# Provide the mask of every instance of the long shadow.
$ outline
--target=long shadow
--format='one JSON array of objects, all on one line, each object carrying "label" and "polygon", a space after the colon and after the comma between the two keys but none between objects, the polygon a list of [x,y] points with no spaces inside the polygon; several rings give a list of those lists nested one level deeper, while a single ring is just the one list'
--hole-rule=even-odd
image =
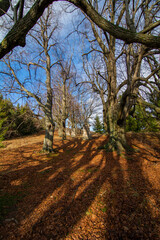
[{"label": "long shadow", "polygon": [[[87,141],[75,140],[66,141],[60,146],[55,143],[58,152],[52,155],[38,155],[30,151],[30,147],[22,148],[18,162],[9,167],[9,171],[0,173],[4,173],[1,177],[6,186],[2,186],[5,192],[9,187],[11,192],[16,193],[20,191],[26,191],[26,196],[17,203],[17,208],[5,217],[8,219],[16,218],[13,223],[4,221],[1,230],[3,239],[77,239],[91,240],[102,239],[159,239],[158,227],[160,212],[157,198],[159,191],[148,178],[142,163],[143,157],[142,153],[134,153],[131,155],[119,156],[115,153],[108,153],[102,152],[94,146],[94,140]],[[29,161],[35,164],[34,166],[27,165]],[[16,185],[17,180],[21,180],[20,185]],[[15,151],[10,157],[15,157]],[[26,151],[31,152],[26,156]],[[35,146],[35,152],[39,148]],[[98,205],[95,207],[95,201]]]},{"label": "long shadow", "polygon": [[[20,161],[14,164],[7,169],[7,173],[2,171],[1,174],[1,179],[5,185],[2,189],[4,192],[8,188],[9,191],[15,194],[20,191],[25,191],[26,195],[23,200],[17,203],[17,209],[8,214],[7,219],[11,219],[15,216],[17,224],[5,224],[2,229],[4,239],[35,239],[35,232],[37,237],[39,233],[41,237],[46,235],[46,239],[50,239],[51,236],[54,239],[59,239],[64,237],[69,233],[71,228],[78,222],[85,213],[95,198],[99,190],[97,186],[102,186],[103,180],[101,177],[101,167],[104,157],[95,165],[90,162],[99,154],[99,150],[95,149],[92,149],[93,141],[83,141],[76,139],[78,140],[68,141],[62,148],[66,150],[63,153],[59,147],[59,153],[55,156],[51,154],[43,157],[30,153],[30,155],[26,157],[24,155],[24,151],[29,151],[29,147],[24,147],[20,153]],[[76,178],[76,171],[82,171],[82,176]],[[29,161],[35,163],[35,166],[27,165]],[[74,160],[74,156],[79,153],[78,159]],[[11,157],[15,157],[15,152],[13,152],[13,156],[11,152]],[[50,228],[46,228],[47,224]],[[97,170],[95,175],[95,169]],[[67,150],[69,154],[67,155]]]},{"label": "long shadow", "polygon": [[[160,149],[159,145],[160,141],[160,134],[156,133],[151,133],[149,136],[148,132],[146,135],[145,132],[142,136],[142,134],[133,134],[136,136],[134,137],[139,139],[139,143],[142,143],[137,146],[134,144],[135,147],[140,150],[140,157],[141,157],[146,160],[155,163],[159,163],[160,161]],[[153,157],[152,158],[152,160],[149,159],[149,156]]]},{"label": "long shadow", "polygon": [[[142,152],[138,152],[127,155],[127,153],[122,157],[114,155],[115,154],[111,153],[112,163],[112,168],[110,165],[110,170],[107,174],[110,185],[112,188],[112,192],[105,195],[104,200],[106,203],[107,208],[106,225],[106,230],[105,239],[153,239],[157,240],[160,239],[160,203],[159,199],[160,195],[159,185],[154,184],[154,182],[149,175],[149,169],[150,171],[152,166],[146,170],[146,165],[143,164],[144,161]],[[158,177],[159,176],[155,176],[156,182]]]}]

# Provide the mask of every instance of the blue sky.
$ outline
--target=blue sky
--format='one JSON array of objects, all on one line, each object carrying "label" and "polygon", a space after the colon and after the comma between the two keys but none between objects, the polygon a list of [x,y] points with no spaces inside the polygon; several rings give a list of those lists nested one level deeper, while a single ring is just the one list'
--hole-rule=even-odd
[{"label": "blue sky", "polygon": [[[85,38],[80,38],[77,32],[75,32],[77,24],[81,22],[84,17],[80,10],[75,9],[72,4],[68,8],[68,3],[64,2],[54,2],[53,6],[57,15],[56,15],[59,21],[59,29],[56,34],[59,42],[63,47],[64,50],[72,54],[73,60],[77,70],[77,77],[78,75],[77,81],[82,79],[86,79],[86,75],[84,74],[82,62],[82,54],[89,51],[90,46]],[[33,48],[33,42],[30,42],[30,37],[27,37],[27,44],[25,48],[18,47],[13,50],[17,55],[21,52],[29,61],[36,61],[37,51],[37,47],[35,43]],[[118,82],[122,81],[122,80],[126,79],[126,69],[125,65],[119,62],[117,65],[117,73],[118,79],[117,77]],[[34,80],[34,85],[32,82],[27,85],[31,90],[36,91],[38,89],[35,77],[34,76],[34,71],[32,71],[32,80]],[[27,77],[28,71],[25,67],[19,71],[18,75],[22,81]],[[45,74],[43,70],[37,70],[37,78],[40,78],[42,82],[45,82]],[[3,24],[3,19],[8,22],[6,26],[11,26],[10,20],[6,15],[0,19],[0,24]],[[85,25],[79,27],[79,30],[89,31],[89,26],[86,21]],[[7,30],[6,30],[0,32],[0,40],[2,40],[5,35]],[[56,60],[54,56],[54,50],[52,53],[52,59],[53,63]],[[150,73],[145,68],[144,75]],[[120,45],[116,49],[118,55],[118,51],[121,47]],[[18,98],[14,93],[13,100]],[[90,63],[91,58],[89,54],[88,59]],[[0,64],[1,71],[3,67],[3,64]],[[2,81],[4,77],[1,77],[0,81]],[[122,43],[120,40],[116,42]],[[1,87],[2,82],[0,82]],[[101,109],[99,107],[100,111],[101,113]],[[10,10],[8,13],[10,14]],[[53,75],[54,77],[54,70]],[[64,11],[65,8],[65,13]]]},{"label": "blue sky", "polygon": [[[77,76],[78,76],[77,80],[84,77],[84,74],[82,68],[82,54],[84,50],[84,46],[82,47],[80,39],[75,31],[75,27],[77,22],[81,21],[84,17],[80,11],[81,10],[77,10],[72,6],[66,8],[66,3],[62,2],[55,2],[54,7],[55,11],[60,13],[57,16],[59,23],[59,29],[56,33],[56,37],[67,53],[68,52],[72,55],[73,61],[76,66],[77,72]],[[34,62],[37,62],[38,51],[36,43],[32,41],[29,35],[26,39],[26,43],[27,43],[25,48],[18,47],[14,49],[14,56],[20,57],[20,55],[25,57],[23,59]],[[35,77],[34,66],[30,66],[31,72],[30,72],[32,77],[25,86],[31,91],[37,93],[38,89],[36,82],[36,79],[41,79],[41,80],[45,85],[45,71],[39,68],[37,69],[36,74],[36,78]],[[23,64],[21,70],[17,64],[16,68],[20,70],[18,70],[17,75],[22,82],[28,77],[28,69]],[[25,104],[25,100],[20,93],[19,95],[15,94],[10,95],[11,100],[16,103]],[[53,62],[57,60],[54,56],[54,52],[55,51],[51,52]],[[29,97],[29,101],[30,101],[36,106],[37,103]],[[4,67],[2,63],[0,63],[0,69],[4,71]],[[0,38],[2,39],[6,34],[1,32]],[[0,83],[0,87],[2,83],[3,76],[1,74]],[[43,86],[41,86],[40,92],[43,92]],[[5,86],[7,83],[7,79],[4,82]],[[64,8],[66,11],[61,14]],[[75,95],[78,93],[74,92],[73,94]],[[85,48],[88,48],[86,43]],[[54,75],[54,68],[53,70],[53,77]]]}]

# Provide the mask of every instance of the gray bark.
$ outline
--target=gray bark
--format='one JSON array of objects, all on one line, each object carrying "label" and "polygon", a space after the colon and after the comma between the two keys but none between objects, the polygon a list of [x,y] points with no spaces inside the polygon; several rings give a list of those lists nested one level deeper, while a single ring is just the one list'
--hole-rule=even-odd
[{"label": "gray bark", "polygon": [[43,146],[43,151],[48,152],[52,152],[53,150],[53,139],[55,127],[55,125],[52,119],[51,120],[49,115],[49,118],[46,114],[45,121],[45,136]]},{"label": "gray bark", "polygon": [[71,130],[71,137],[76,137],[76,130],[77,129],[73,128]]},{"label": "gray bark", "polygon": [[67,116],[66,111],[66,106],[67,108],[66,101],[66,78],[63,79],[62,94],[63,94],[62,101],[62,123],[61,121],[62,127],[62,139],[65,140],[66,138],[66,114]]},{"label": "gray bark", "polygon": [[83,137],[82,135],[83,139],[89,139],[87,140],[91,139],[90,129],[89,128],[87,124],[84,124],[83,127]]}]

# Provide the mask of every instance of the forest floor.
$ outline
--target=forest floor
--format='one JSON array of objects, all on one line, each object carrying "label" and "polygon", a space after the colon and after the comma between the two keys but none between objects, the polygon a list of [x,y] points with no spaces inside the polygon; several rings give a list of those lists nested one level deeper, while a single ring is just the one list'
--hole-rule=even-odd
[{"label": "forest floor", "polygon": [[160,134],[139,134],[127,133],[128,143],[137,150],[136,151],[119,155],[97,148],[107,142],[107,136],[96,136],[91,140],[73,139],[73,138],[63,141],[56,135],[54,139],[54,147],[57,152],[50,154],[45,154],[41,152],[44,134],[12,140],[5,141],[6,148],[0,150],[0,239],[11,240],[80,240],[114,239],[112,240],[143,239],[160,239]]}]

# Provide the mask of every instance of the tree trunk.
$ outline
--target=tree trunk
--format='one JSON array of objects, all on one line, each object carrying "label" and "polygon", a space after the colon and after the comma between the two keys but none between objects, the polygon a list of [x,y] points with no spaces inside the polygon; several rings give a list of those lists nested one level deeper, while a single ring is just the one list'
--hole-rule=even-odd
[{"label": "tree trunk", "polygon": [[72,129],[68,128],[66,130],[66,136],[71,136],[71,130]]},{"label": "tree trunk", "polygon": [[66,81],[67,79],[65,75],[63,77],[62,95],[62,117],[61,121],[62,127],[62,140],[65,140],[66,138]]},{"label": "tree trunk", "polygon": [[58,126],[58,133],[59,137],[63,138],[61,139],[64,140],[66,139],[66,120],[63,120],[63,118]]},{"label": "tree trunk", "polygon": [[65,118],[62,122],[62,139],[65,140],[66,138],[66,122]]},{"label": "tree trunk", "polygon": [[107,128],[108,130],[107,126],[107,122],[106,111],[104,108],[103,106],[103,126],[106,134],[108,132]]},{"label": "tree trunk", "polygon": [[50,120],[48,116],[46,116],[45,119],[45,136],[43,146],[43,151],[49,152],[53,152],[53,139],[55,127],[55,125],[52,119]]},{"label": "tree trunk", "polygon": [[58,127],[58,136],[62,138],[63,133],[62,132],[62,128],[60,124]]},{"label": "tree trunk", "polygon": [[125,121],[121,121],[121,122],[117,120],[117,111],[115,111],[111,109],[109,109],[107,115],[107,124],[109,136],[109,139],[107,145],[105,145],[106,150],[109,151],[117,151],[118,153],[125,152],[128,150],[128,145],[126,140],[125,129]]},{"label": "tree trunk", "polygon": [[124,127],[121,126],[121,128],[118,124],[114,124],[116,125],[112,128],[111,127],[111,131],[109,135],[109,140],[106,146],[107,150],[110,151],[117,151],[118,153],[125,152],[127,149],[127,144],[126,140],[125,131]]},{"label": "tree trunk", "polygon": [[83,130],[83,139],[91,139],[90,131],[89,127],[85,124],[84,123]]},{"label": "tree trunk", "polygon": [[71,130],[71,137],[76,137],[76,130],[77,129],[73,128]]}]

